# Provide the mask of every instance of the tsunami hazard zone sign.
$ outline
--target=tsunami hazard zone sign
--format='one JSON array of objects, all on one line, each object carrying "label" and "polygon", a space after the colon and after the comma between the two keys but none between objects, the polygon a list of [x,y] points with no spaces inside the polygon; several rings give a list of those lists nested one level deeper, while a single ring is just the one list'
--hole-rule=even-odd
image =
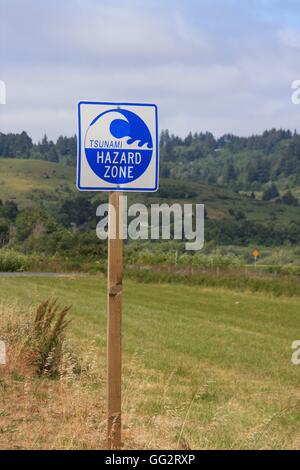
[{"label": "tsunami hazard zone sign", "polygon": [[92,191],[156,191],[158,187],[158,116],[156,104],[128,103],[109,103],[103,102],[81,101],[78,105],[78,153],[77,176],[77,186],[79,190]]}]

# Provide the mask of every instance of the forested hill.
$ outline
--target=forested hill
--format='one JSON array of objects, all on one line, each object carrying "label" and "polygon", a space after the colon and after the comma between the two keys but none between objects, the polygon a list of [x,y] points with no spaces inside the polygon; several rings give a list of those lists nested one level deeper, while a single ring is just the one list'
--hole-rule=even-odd
[{"label": "forested hill", "polygon": [[211,184],[219,184],[241,190],[260,190],[273,182],[278,182],[282,189],[297,186],[300,182],[300,136],[295,132],[274,129],[265,132],[261,135],[255,135],[248,137],[239,137],[229,134],[217,139],[210,133],[190,134],[184,139],[171,135],[167,131],[163,131],[160,138],[160,152],[162,163],[161,171],[164,177],[180,178],[205,182]]},{"label": "forested hill", "polygon": [[[229,134],[217,139],[210,133],[190,133],[184,138],[172,135],[166,130],[161,132],[160,139],[161,176],[165,178],[180,179],[217,185],[228,186],[234,190],[257,191],[268,189],[273,181],[282,190],[293,188],[300,185],[300,135],[287,130],[279,130],[273,129],[265,131],[262,135],[253,135],[249,137],[240,137]],[[73,166],[75,165],[77,148],[76,137],[59,137],[55,143],[45,136],[38,144],[34,144],[25,131],[20,134],[6,134],[0,133],[0,157],[36,159],[62,163]]]}]

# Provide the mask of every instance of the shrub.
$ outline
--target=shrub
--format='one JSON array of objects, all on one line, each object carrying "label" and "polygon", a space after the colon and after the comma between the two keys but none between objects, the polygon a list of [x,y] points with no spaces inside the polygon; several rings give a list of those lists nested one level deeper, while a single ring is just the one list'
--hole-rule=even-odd
[{"label": "shrub", "polygon": [[0,271],[4,272],[8,272],[21,271],[25,270],[27,266],[27,259],[25,255],[19,253],[12,250],[1,249],[0,252]]},{"label": "shrub", "polygon": [[215,252],[208,255],[207,254],[197,253],[193,255],[184,254],[180,256],[179,261],[180,265],[188,266],[192,266],[201,269],[214,269],[219,268],[224,269],[228,269],[243,266],[243,259],[236,255],[231,253],[226,255],[222,254],[218,249]]},{"label": "shrub", "polygon": [[298,202],[297,198],[295,198],[291,191],[287,191],[280,199],[280,202],[284,204],[294,206],[298,206]]},{"label": "shrub", "polygon": [[273,184],[264,190],[262,197],[262,200],[267,201],[269,201],[278,197],[279,195],[279,193],[277,188],[275,184]]}]

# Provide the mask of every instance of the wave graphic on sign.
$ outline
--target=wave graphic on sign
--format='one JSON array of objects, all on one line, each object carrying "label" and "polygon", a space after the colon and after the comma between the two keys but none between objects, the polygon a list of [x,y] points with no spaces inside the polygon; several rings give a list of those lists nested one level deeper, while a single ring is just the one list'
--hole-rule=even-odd
[{"label": "wave graphic on sign", "polygon": [[146,145],[148,149],[152,149],[152,139],[149,130],[141,118],[134,113],[130,111],[126,110],[118,110],[118,113],[125,117],[126,120],[122,119],[117,119],[113,121],[110,126],[110,132],[115,138],[119,138],[128,137],[127,144],[137,144],[138,147],[142,147]]},{"label": "wave graphic on sign", "polygon": [[[101,121],[101,134],[107,138],[114,138],[122,141],[130,147],[137,148],[143,148],[151,150],[153,147],[152,137],[148,128],[142,119],[134,113],[130,111],[122,109],[114,109],[103,112],[99,115],[91,122],[90,127],[94,126],[97,122],[98,127]],[[118,118],[115,118],[117,114]]]}]

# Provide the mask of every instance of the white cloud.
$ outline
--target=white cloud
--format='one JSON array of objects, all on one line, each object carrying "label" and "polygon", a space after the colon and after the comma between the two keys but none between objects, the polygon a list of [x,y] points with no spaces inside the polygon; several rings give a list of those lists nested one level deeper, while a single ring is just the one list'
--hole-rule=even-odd
[{"label": "white cloud", "polygon": [[300,47],[300,30],[286,29],[284,29],[279,31],[279,37],[283,43],[285,45],[291,48],[298,49],[299,51]]},{"label": "white cloud", "polygon": [[0,1],[1,17],[0,76],[7,83],[7,105],[0,107],[0,130],[4,132],[26,130],[37,140],[46,132],[54,139],[60,134],[73,134],[76,130],[76,102],[80,99],[118,100],[156,102],[160,107],[160,125],[182,135],[189,131],[209,130],[218,134],[229,132],[249,134],[273,127],[298,127],[300,108],[291,105],[290,86],[292,81],[300,76],[297,31],[280,24],[266,24],[253,14],[247,16],[247,7],[242,7],[233,1],[212,3],[207,1],[186,3],[130,0],[119,1],[67,0],[63,2],[30,0],[24,2],[13,0]]}]

